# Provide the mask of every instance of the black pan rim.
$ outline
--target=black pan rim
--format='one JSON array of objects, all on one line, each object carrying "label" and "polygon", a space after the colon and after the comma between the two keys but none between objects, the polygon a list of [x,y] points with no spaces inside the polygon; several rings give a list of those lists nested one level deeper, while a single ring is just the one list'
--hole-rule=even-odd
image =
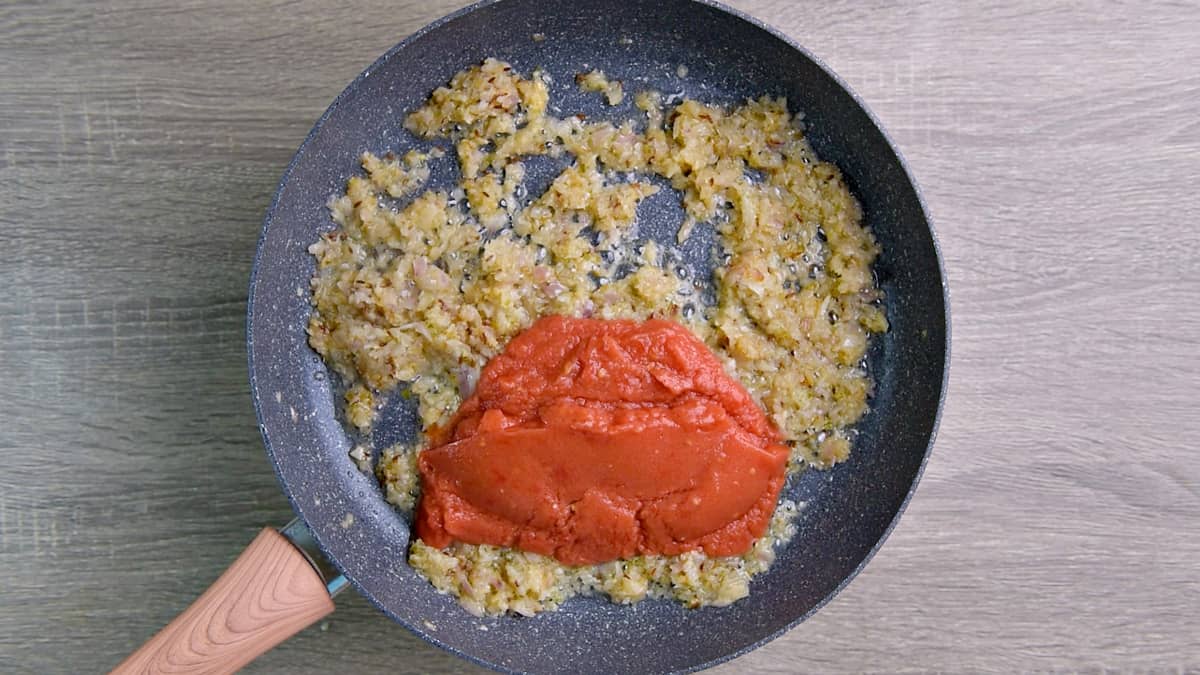
[{"label": "black pan rim", "polygon": [[[758,19],[715,0],[689,0],[694,3],[712,8],[744,22],[780,40],[809,60],[834,81],[859,106],[886,141],[914,192],[926,222],[935,255],[943,303],[945,324],[944,355],[936,409],[923,455],[908,491],[886,528],[858,565],[830,592],[806,612],[779,629],[752,643],[718,657],[677,672],[690,673],[713,667],[748,653],[781,636],[809,618],[826,605],[862,572],[894,530],[913,496],[931,456],[944,408],[948,388],[951,358],[951,318],[950,295],[941,248],[928,206],[908,163],[878,118],[861,97],[831,68],[789,36]],[[246,328],[247,361],[252,401],[265,448],[278,482],[294,513],[307,524],[298,499],[284,478],[266,427],[254,360],[252,323],[255,315],[254,294],[266,238],[280,199],[300,156],[324,126],[334,110],[380,66],[417,39],[460,17],[485,7],[503,3],[510,0],[480,0],[429,23],[391,47],[358,75],[338,94],[321,115],[298,148],[283,173],[267,209],[256,245],[248,289]],[[319,531],[310,529],[321,553],[348,580],[355,590],[386,616],[427,642],[478,665],[500,672],[515,672],[448,644],[393,614],[377,598],[346,572],[335,556],[330,555]]]}]

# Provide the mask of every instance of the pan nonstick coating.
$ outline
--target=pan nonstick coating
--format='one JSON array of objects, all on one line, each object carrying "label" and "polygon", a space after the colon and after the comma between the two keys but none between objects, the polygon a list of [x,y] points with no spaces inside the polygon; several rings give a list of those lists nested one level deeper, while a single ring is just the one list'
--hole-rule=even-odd
[{"label": "pan nonstick coating", "polygon": [[[891,528],[919,476],[936,428],[948,360],[948,318],[939,256],[921,199],[900,158],[862,104],[826,69],[785,38],[724,8],[688,0],[504,0],[479,4],[437,22],[401,43],[369,68],[334,101],[296,155],[266,216],[251,284],[248,335],[251,385],[265,443],[287,496],[324,551],[355,587],[388,615],[430,641],[480,663],[504,670],[602,672],[690,670],[727,659],[774,637],[815,611],[858,571]],[[357,169],[361,151],[404,150],[416,141],[402,127],[403,115],[458,71],[491,55],[509,61],[522,73],[541,67],[553,77],[552,96],[565,113],[581,111],[592,117],[633,117],[632,105],[614,110],[601,105],[599,96],[575,92],[572,75],[596,67],[624,81],[628,92],[647,87],[713,102],[733,103],[763,93],[786,96],[793,110],[803,111],[815,150],[842,168],[884,250],[875,270],[886,296],[891,331],[875,342],[868,359],[877,385],[871,411],[862,421],[852,458],[830,471],[802,473],[787,489],[806,506],[797,520],[798,533],[768,572],[754,579],[749,597],[725,608],[685,609],[667,600],[622,607],[597,598],[575,598],[556,611],[529,618],[474,618],[419,577],[405,562],[410,524],[385,502],[374,479],[358,471],[347,455],[354,441],[338,419],[338,384],[306,342],[310,279],[315,264],[305,249],[332,226],[325,204]],[[388,409],[373,438],[376,449],[416,433],[414,411],[399,404]],[[644,232],[667,237],[681,212],[668,198],[640,212]],[[707,252],[692,244],[688,257],[705,264]],[[455,180],[449,173],[434,178],[434,187]]]}]

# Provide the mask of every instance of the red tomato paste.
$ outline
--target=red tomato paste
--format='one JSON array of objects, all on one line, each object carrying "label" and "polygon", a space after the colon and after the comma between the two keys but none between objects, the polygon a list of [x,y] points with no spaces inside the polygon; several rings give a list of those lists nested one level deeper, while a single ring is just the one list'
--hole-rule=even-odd
[{"label": "red tomato paste", "polygon": [[423,493],[416,517],[416,534],[427,544],[441,549],[454,541],[510,547],[554,557],[570,565],[591,564],[643,554],[672,554],[700,550],[712,557],[743,554],[766,530],[784,479],[788,451],[778,432],[742,386],[728,375],[713,353],[686,328],[666,320],[634,321],[547,317],[523,332],[484,368],[474,394],[464,402],[448,427],[435,434],[435,444],[419,455]]}]

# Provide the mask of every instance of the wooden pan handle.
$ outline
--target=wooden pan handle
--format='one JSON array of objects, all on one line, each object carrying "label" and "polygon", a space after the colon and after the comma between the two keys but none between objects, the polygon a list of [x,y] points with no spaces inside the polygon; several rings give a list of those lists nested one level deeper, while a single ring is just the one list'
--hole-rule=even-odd
[{"label": "wooden pan handle", "polygon": [[232,673],[287,638],[332,612],[334,605],[324,583],[300,550],[274,529],[265,528],[215,583],[177,618],[115,668],[114,675],[153,673],[191,674]]}]

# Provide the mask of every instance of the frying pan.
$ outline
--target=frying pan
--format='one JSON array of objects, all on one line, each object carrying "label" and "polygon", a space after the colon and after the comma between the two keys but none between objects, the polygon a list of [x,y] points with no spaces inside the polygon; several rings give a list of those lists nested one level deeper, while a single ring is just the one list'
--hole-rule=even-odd
[{"label": "frying pan", "polygon": [[[265,219],[250,286],[247,332],[251,388],[267,451],[298,518],[285,532],[300,548],[267,529],[205,595],[117,670],[233,670],[332,609],[330,595],[347,582],[390,617],[440,647],[486,666],[508,671],[651,672],[696,670],[739,655],[783,633],[818,610],[860,570],[890,531],[915,487],[933,440],[946,380],[949,351],[947,302],[940,257],[919,193],[902,160],[870,113],[836,76],[786,36],[717,3],[688,0],[486,0],[433,23],[394,47],[353,81],[322,116],[288,167]],[[635,111],[601,105],[599,96],[580,94],[572,84],[572,75],[595,67],[625,81],[627,91],[649,88],[711,102],[732,103],[763,94],[786,97],[793,111],[802,111],[816,152],[841,167],[883,249],[874,271],[885,294],[891,331],[875,339],[867,360],[876,385],[870,411],[859,424],[852,458],[828,471],[806,471],[790,480],[786,493],[806,505],[795,522],[799,531],[768,572],[753,579],[750,596],[727,607],[688,610],[673,602],[654,600],[623,607],[598,598],[573,598],[556,611],[529,618],[475,618],[416,574],[405,562],[410,523],[385,501],[374,478],[357,470],[347,455],[354,441],[339,419],[339,385],[307,344],[305,331],[314,261],[305,249],[332,226],[325,204],[357,170],[360,153],[402,150],[418,142],[402,128],[403,116],[458,71],[491,56],[509,61],[522,73],[541,67],[553,77],[551,101],[592,118],[629,119]],[[380,416],[371,439],[375,451],[416,434],[416,412],[397,395]],[[668,240],[683,214],[677,198],[651,199],[639,213],[643,235]],[[694,236],[683,252],[691,263],[710,269],[707,236]],[[435,173],[430,186],[447,187],[456,176]]]}]

